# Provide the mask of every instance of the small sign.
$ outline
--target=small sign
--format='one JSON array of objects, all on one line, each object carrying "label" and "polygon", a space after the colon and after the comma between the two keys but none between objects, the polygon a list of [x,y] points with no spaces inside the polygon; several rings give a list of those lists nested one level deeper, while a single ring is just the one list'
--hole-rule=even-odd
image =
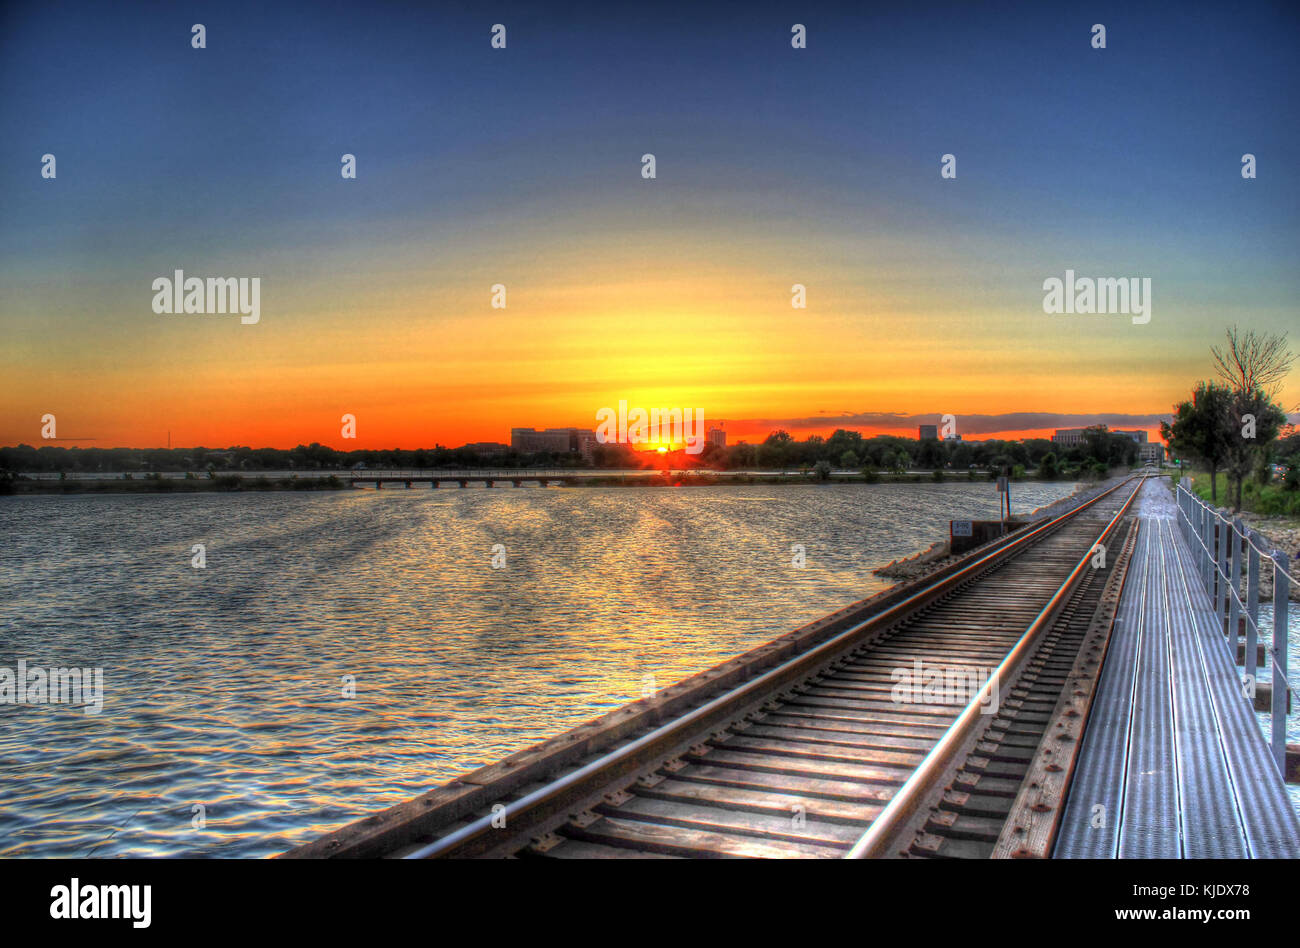
[{"label": "small sign", "polygon": [[1008,477],[1002,476],[997,479],[997,492],[1002,493],[1008,493]]},{"label": "small sign", "polygon": [[951,521],[951,536],[971,537],[973,534],[971,521],[956,521]]}]

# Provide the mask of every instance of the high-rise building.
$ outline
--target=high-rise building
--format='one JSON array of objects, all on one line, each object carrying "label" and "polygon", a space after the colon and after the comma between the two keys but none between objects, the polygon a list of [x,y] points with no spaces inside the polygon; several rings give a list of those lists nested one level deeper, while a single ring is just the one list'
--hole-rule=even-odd
[{"label": "high-rise building", "polygon": [[726,433],[724,429],[720,427],[710,427],[707,432],[706,439],[707,443],[715,446],[719,448],[726,448]]},{"label": "high-rise building", "polygon": [[938,438],[938,425],[918,425],[918,440],[934,439]]}]

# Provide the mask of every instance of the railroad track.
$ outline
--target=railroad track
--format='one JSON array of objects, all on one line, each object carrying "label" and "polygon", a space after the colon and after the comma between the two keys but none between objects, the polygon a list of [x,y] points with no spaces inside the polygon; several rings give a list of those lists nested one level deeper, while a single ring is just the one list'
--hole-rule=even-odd
[{"label": "railroad track", "polygon": [[1071,673],[1106,578],[1093,568],[1097,543],[1119,545],[1117,528],[1142,482],[1132,478],[1051,521],[1032,525],[926,577],[837,614],[794,635],[522,753],[293,850],[285,856],[594,858],[928,856],[991,856],[1023,791],[1022,784]]}]

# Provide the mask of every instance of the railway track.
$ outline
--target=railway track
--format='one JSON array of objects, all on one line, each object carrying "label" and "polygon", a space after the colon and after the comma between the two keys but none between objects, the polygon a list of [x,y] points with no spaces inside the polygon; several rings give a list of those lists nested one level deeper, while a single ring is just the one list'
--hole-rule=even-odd
[{"label": "railway track", "polygon": [[285,854],[291,856],[592,858],[920,856],[969,858],[991,856],[1023,791],[1022,785],[1077,661],[1108,572],[1094,569],[1096,543],[1120,546],[1119,525],[1142,481],[1132,478],[1062,515],[979,549],[950,567],[819,623],[807,633],[701,676],[655,702],[636,704],[419,798],[358,822]]}]

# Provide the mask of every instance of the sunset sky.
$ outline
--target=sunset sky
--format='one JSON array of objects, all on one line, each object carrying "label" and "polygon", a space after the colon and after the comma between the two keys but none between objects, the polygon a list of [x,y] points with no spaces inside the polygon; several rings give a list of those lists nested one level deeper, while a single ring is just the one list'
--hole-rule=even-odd
[{"label": "sunset sky", "polygon": [[[695,407],[739,438],[785,426],[799,438],[849,423],[868,433],[951,412],[968,436],[1041,429],[1093,414],[1148,429],[1210,369],[1209,351],[1229,324],[1295,335],[1300,194],[1294,6],[1088,4],[1071,13],[1037,3],[851,12],[815,4],[742,4],[721,13],[658,3],[540,13],[527,4],[438,11],[430,5],[218,3],[121,9],[109,4],[4,5],[0,25],[0,444],[40,443],[41,415],[55,413],[61,443],[103,446],[226,445],[389,447],[508,440],[511,426],[594,426],[597,409],[618,404]],[[152,281],[179,268],[190,276],[261,277],[261,322],[242,326],[237,316],[154,314]],[[1071,269],[1089,277],[1150,277],[1153,318],[1044,314],[1043,281]],[[1280,397],[1287,410],[1300,403],[1300,372],[1293,372]],[[807,25],[808,49],[790,48],[791,23]],[[341,414],[357,416],[357,440],[340,438]],[[207,49],[191,49],[191,24],[207,26]],[[490,48],[492,24],[506,24],[507,49]],[[1091,48],[1091,24],[1106,24],[1107,49]],[[357,156],[357,179],[340,178],[342,154]],[[1241,178],[1242,154],[1257,156],[1258,179]],[[939,177],[944,153],[957,156],[957,179]],[[507,309],[489,307],[494,283],[507,286]],[[807,309],[791,308],[792,284],[807,286]],[[56,155],[57,179],[41,178],[43,154]],[[642,154],[656,155],[656,179],[641,178]]]}]

